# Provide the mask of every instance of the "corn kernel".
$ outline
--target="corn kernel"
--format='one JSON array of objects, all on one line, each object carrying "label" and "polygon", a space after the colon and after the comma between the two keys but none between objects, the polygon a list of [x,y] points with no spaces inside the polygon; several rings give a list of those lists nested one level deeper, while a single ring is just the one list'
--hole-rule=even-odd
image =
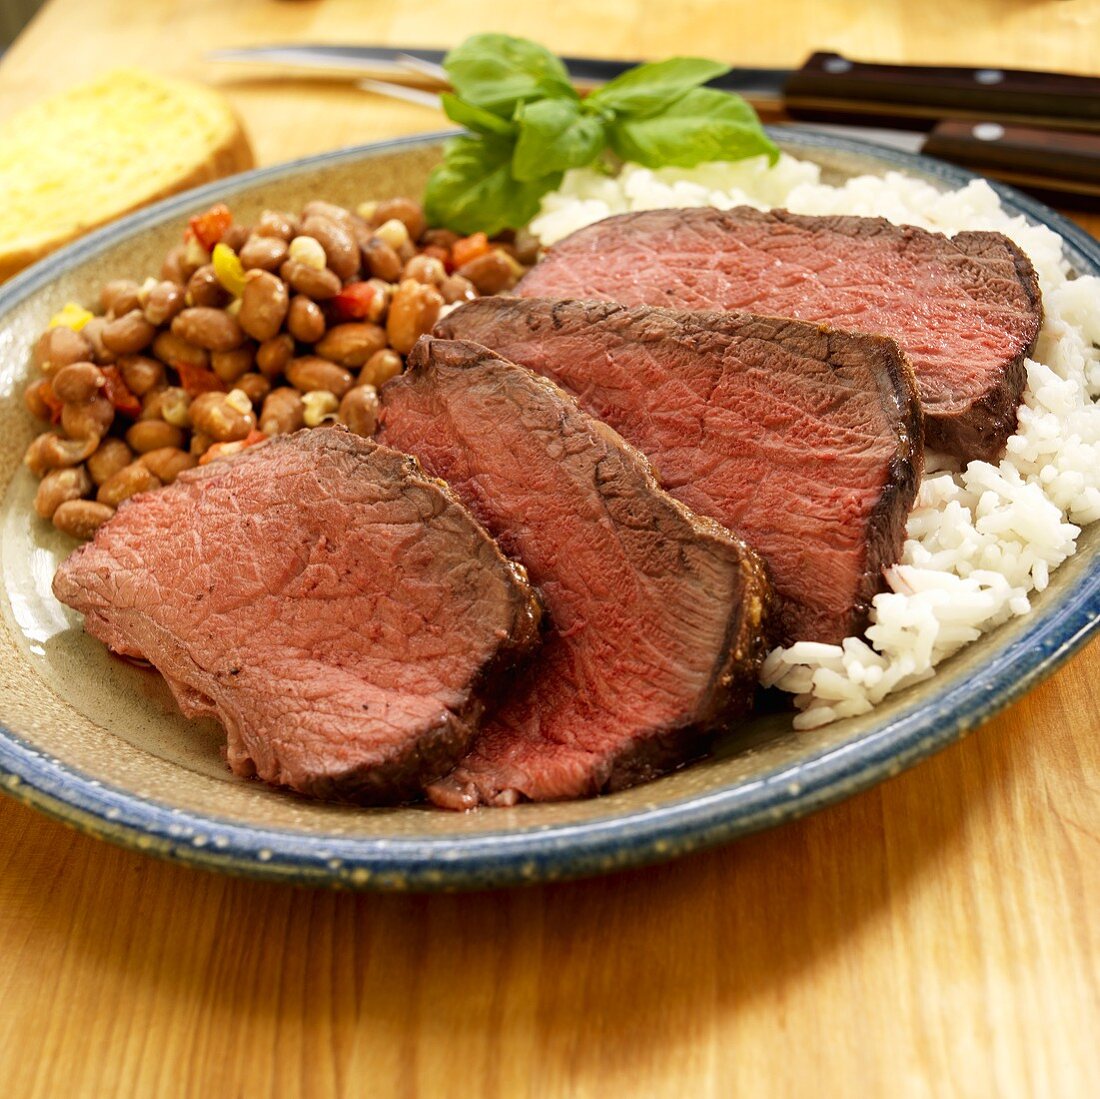
[{"label": "corn kernel", "polygon": [[245,272],[242,264],[236,253],[230,247],[220,242],[213,247],[212,259],[215,275],[220,285],[237,299],[242,295],[245,283]]},{"label": "corn kernel", "polygon": [[93,314],[76,303],[70,301],[64,305],[62,309],[51,317],[48,328],[67,327],[75,331],[80,331],[93,318]]},{"label": "corn kernel", "polygon": [[226,403],[242,414],[246,415],[252,412],[252,401],[242,389],[232,389],[226,398]]},{"label": "corn kernel", "polygon": [[305,425],[314,428],[326,420],[334,419],[339,408],[339,399],[331,392],[324,390],[314,390],[306,393],[302,396],[303,418]]},{"label": "corn kernel", "polygon": [[161,419],[174,426],[182,428],[191,426],[189,413],[190,397],[181,387],[172,387],[165,391],[161,399],[160,408]]},{"label": "corn kernel", "polygon": [[289,259],[320,270],[326,266],[327,259],[323,248],[319,241],[311,237],[303,236],[298,236],[291,241],[288,253]]},{"label": "corn kernel", "polygon": [[193,235],[188,234],[185,247],[184,260],[186,264],[196,268],[203,266],[211,262],[211,257],[209,253]]},{"label": "corn kernel", "polygon": [[396,251],[410,242],[408,230],[404,222],[397,219],[390,219],[374,230],[374,235]]},{"label": "corn kernel", "polygon": [[143,309],[148,303],[149,296],[152,290],[159,284],[157,279],[149,275],[144,281],[140,287],[138,293],[138,302]]},{"label": "corn kernel", "polygon": [[377,210],[379,203],[378,201],[365,201],[356,206],[356,214],[361,218],[368,222],[372,220]]}]

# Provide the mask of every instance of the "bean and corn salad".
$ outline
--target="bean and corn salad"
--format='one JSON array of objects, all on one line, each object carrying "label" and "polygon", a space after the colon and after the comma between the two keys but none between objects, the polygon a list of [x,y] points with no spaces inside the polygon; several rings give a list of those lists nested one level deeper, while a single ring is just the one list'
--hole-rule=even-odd
[{"label": "bean and corn salad", "polygon": [[29,445],[24,462],[41,480],[34,500],[37,514],[68,535],[87,540],[129,496],[170,484],[182,471],[237,452],[268,437],[337,422],[362,435],[374,434],[379,410],[378,387],[404,369],[404,357],[447,307],[475,297],[508,291],[537,257],[537,240],[522,231],[494,238],[428,228],[419,203],[400,198],[347,209],[322,201],[309,202],[298,216],[267,209],[252,226],[235,224],[228,208],[220,204],[191,219],[182,243],[168,253],[158,279],[109,281],[102,289],[99,316],[72,302],[55,315],[34,348],[34,361],[41,374],[27,388],[24,401],[33,415],[51,425]]}]

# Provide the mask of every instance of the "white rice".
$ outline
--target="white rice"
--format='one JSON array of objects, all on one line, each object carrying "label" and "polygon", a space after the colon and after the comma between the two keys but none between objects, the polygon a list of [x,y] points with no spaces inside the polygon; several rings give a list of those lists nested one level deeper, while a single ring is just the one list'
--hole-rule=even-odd
[{"label": "white rice", "polygon": [[1030,595],[1046,588],[1051,573],[1074,552],[1080,529],[1100,516],[1100,278],[1070,276],[1060,236],[1007,214],[992,189],[980,180],[947,194],[900,173],[855,178],[838,187],[821,184],[818,166],[784,155],[773,168],[762,157],[733,164],[708,164],[692,170],[626,167],[614,178],[587,169],[568,173],[559,190],[547,196],[531,227],[545,245],[608,215],[635,210],[684,206],[784,206],[799,213],[879,216],[951,235],[962,230],[998,230],[1013,239],[1034,262],[1043,293],[1045,320],[1033,357],[1026,361],[1028,379],[1016,428],[998,465],[973,460],[962,470],[951,460],[930,452],[900,562],[885,574],[889,590],[875,597],[866,638],[848,638],[840,645],[800,642],[768,654],[761,681],[795,694],[795,727],[807,729],[868,711],[890,693],[930,676],[939,662],[1003,621],[1030,611]]}]

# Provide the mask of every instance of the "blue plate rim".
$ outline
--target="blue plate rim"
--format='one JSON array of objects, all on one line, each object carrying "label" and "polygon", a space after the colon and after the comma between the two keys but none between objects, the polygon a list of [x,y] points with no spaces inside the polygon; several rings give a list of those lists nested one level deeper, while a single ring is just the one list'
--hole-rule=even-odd
[{"label": "blue plate rim", "polygon": [[[954,742],[1023,694],[1077,651],[1100,624],[1100,566],[1094,564],[1056,605],[1032,611],[1031,628],[999,652],[972,677],[906,709],[857,742],[822,752],[746,784],[576,824],[513,828],[446,840],[431,836],[394,839],[342,838],[237,824],[205,814],[188,812],[105,784],[39,751],[20,735],[0,724],[0,790],[48,815],[116,844],[192,865],[270,880],[355,888],[405,890],[488,888],[596,874],[671,858],[799,817],[874,785]],[[215,197],[227,197],[255,183],[440,141],[454,134],[449,130],[351,147],[248,172],[171,197],[107,226],[47,257],[0,288],[0,316],[56,277],[106,247]],[[773,136],[800,146],[869,155],[889,167],[932,175],[957,188],[981,177],[946,163],[860,141],[792,127],[770,128]],[[1079,272],[1100,274],[1100,244],[1071,221],[1011,187],[986,180],[1002,200],[1032,221],[1049,226],[1067,242],[1071,262]]]}]

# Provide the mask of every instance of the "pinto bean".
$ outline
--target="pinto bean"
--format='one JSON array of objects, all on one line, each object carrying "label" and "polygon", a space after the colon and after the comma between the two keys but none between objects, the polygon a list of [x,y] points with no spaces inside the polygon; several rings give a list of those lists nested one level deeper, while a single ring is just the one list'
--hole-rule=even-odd
[{"label": "pinto bean", "polygon": [[161,487],[161,482],[148,468],[139,461],[134,461],[114,474],[99,487],[96,498],[99,503],[115,508],[124,500],[139,493]]},{"label": "pinto bean", "polygon": [[37,476],[41,477],[49,470],[75,466],[86,460],[95,450],[99,441],[96,437],[74,439],[65,437],[55,432],[47,432],[36,437],[28,447],[24,457],[24,462],[28,469]]},{"label": "pinto bean", "polygon": [[287,258],[289,249],[287,241],[277,236],[252,235],[239,251],[239,259],[246,270],[254,269],[277,271]]},{"label": "pinto bean", "polygon": [[228,394],[212,392],[200,394],[192,402],[190,408],[191,421],[196,430],[219,442],[240,440],[244,438],[256,427],[256,419],[251,407],[251,400],[242,392],[236,390]]},{"label": "pinto bean", "polygon": [[271,391],[271,383],[268,378],[261,374],[253,372],[244,375],[236,381],[235,388],[246,394],[253,405],[259,405]]},{"label": "pinto bean", "polygon": [[140,309],[135,309],[108,322],[102,330],[102,339],[105,347],[117,355],[138,353],[149,345],[156,334],[156,327],[149,322]]},{"label": "pinto bean", "polygon": [[[337,223],[349,229],[359,220],[350,210],[335,204],[321,200],[311,200],[304,205],[302,212],[302,218],[321,217]],[[303,231],[307,232],[303,227]]]},{"label": "pinto bean", "polygon": [[390,306],[386,329],[390,345],[401,354],[407,354],[420,336],[430,331],[438,319],[444,300],[437,289],[409,280],[403,280],[399,285]]},{"label": "pinto bean", "polygon": [[336,295],[342,287],[341,279],[332,271],[327,268],[319,268],[294,260],[289,260],[280,267],[281,277],[296,291],[316,301],[326,300]]},{"label": "pinto bean", "polygon": [[190,426],[189,409],[191,397],[182,387],[172,386],[149,392],[143,402],[142,420],[161,420],[176,427],[185,428]]},{"label": "pinto bean", "polygon": [[115,410],[111,402],[105,396],[97,395],[90,400],[80,404],[67,403],[62,406],[61,426],[71,439],[90,439],[96,442],[106,434],[114,419]]},{"label": "pinto bean", "polygon": [[364,260],[372,276],[388,283],[396,282],[401,276],[402,268],[402,262],[397,252],[388,244],[377,237],[372,237],[362,249]]},{"label": "pinto bean", "polygon": [[468,262],[458,269],[456,273],[470,281],[481,294],[487,295],[499,293],[514,286],[523,272],[522,267],[511,257],[499,249],[494,249]]},{"label": "pinto bean", "polygon": [[141,308],[139,297],[140,289],[136,281],[128,279],[115,279],[107,282],[101,290],[100,298],[103,311],[115,317],[121,316],[135,309]]},{"label": "pinto bean", "polygon": [[245,339],[245,334],[237,320],[223,310],[209,307],[192,307],[184,310],[173,319],[171,329],[173,334],[193,345],[211,351],[229,351],[240,347]]},{"label": "pinto bean", "polygon": [[48,376],[63,366],[80,361],[86,361],[93,357],[93,345],[84,334],[64,326],[58,326],[45,331],[34,346],[33,359],[36,365]]},{"label": "pinto bean", "polygon": [[231,224],[222,235],[220,242],[224,244],[235,252],[238,252],[251,235],[252,230],[249,226],[238,224]]},{"label": "pinto bean", "polygon": [[261,343],[256,354],[256,365],[260,372],[268,379],[272,379],[283,373],[287,365],[293,357],[295,348],[293,337],[285,332]]},{"label": "pinto bean", "polygon": [[255,344],[250,341],[241,347],[230,351],[222,352],[218,351],[212,352],[210,358],[211,368],[219,379],[229,385],[233,384],[254,366],[257,348]]},{"label": "pinto bean", "polygon": [[81,334],[91,343],[92,351],[90,357],[96,364],[103,365],[114,363],[118,357],[115,352],[108,349],[103,341],[103,333],[106,327],[111,322],[105,317],[94,317],[83,327]]},{"label": "pinto bean", "polygon": [[379,202],[375,208],[372,219],[374,225],[379,226],[391,220],[395,219],[405,224],[410,240],[417,241],[425,231],[426,222],[422,207],[411,199],[400,197]]},{"label": "pinto bean", "polygon": [[315,238],[323,247],[326,259],[326,266],[338,276],[342,282],[353,278],[360,271],[360,251],[355,239],[348,228],[336,221],[317,216],[309,216],[302,223],[301,234]]},{"label": "pinto bean", "polygon": [[445,279],[439,288],[445,303],[450,304],[472,300],[478,296],[477,290],[469,279],[457,274],[452,274]]},{"label": "pinto bean", "polygon": [[212,264],[204,264],[193,273],[188,281],[186,289],[186,303],[191,306],[218,308],[222,308],[231,300],[231,296],[220,282]]},{"label": "pinto bean", "polygon": [[377,352],[368,359],[358,376],[357,385],[369,385],[379,388],[387,381],[401,373],[404,367],[402,356],[390,348],[386,348]]},{"label": "pinto bean", "polygon": [[288,434],[298,430],[304,426],[304,408],[301,395],[296,389],[289,387],[281,387],[271,391],[264,401],[259,422],[259,429],[268,435]]},{"label": "pinto bean", "polygon": [[133,454],[125,442],[120,439],[108,437],[103,440],[95,451],[87,459],[86,466],[93,482],[98,487],[133,460]]},{"label": "pinto bean", "polygon": [[287,378],[296,389],[303,393],[324,390],[341,398],[352,386],[354,380],[348,371],[328,360],[315,356],[302,356],[291,361],[287,366],[285,372]]},{"label": "pinto bean", "polygon": [[171,281],[166,280],[155,283],[144,295],[144,316],[151,324],[159,326],[167,323],[184,308],[186,293],[183,287]]},{"label": "pinto bean", "polygon": [[282,212],[270,210],[264,210],[253,229],[253,234],[259,236],[277,238],[287,242],[297,235],[298,227],[297,219],[292,215]]},{"label": "pinto bean", "polygon": [[140,461],[164,484],[172,484],[180,473],[197,465],[197,457],[178,447],[166,446],[142,454]]},{"label": "pinto bean", "polygon": [[269,272],[253,270],[247,273],[237,321],[247,334],[262,342],[278,334],[287,315],[289,304],[289,298],[286,285],[279,277]]},{"label": "pinto bean", "polygon": [[63,533],[82,540],[87,540],[94,536],[99,527],[113,516],[115,508],[92,500],[75,499],[62,502],[54,512],[52,518],[54,526]]},{"label": "pinto bean", "polygon": [[165,448],[180,448],[185,441],[185,433],[183,429],[160,419],[149,419],[136,421],[125,433],[125,438],[128,445],[139,455]]},{"label": "pinto bean", "polygon": [[306,343],[314,343],[324,335],[326,324],[324,315],[321,310],[314,302],[304,295],[296,295],[290,301],[287,319],[287,327],[290,333],[296,340]]},{"label": "pinto bean", "polygon": [[418,254],[407,262],[402,273],[402,278],[410,278],[422,283],[439,287],[446,279],[446,271],[442,262],[436,257]]},{"label": "pinto bean", "polygon": [[[381,326],[368,323],[346,323],[333,326],[315,345],[315,354],[347,367],[357,367],[362,365],[374,354],[387,346],[386,332]],[[323,385],[309,388],[325,388]]]},{"label": "pinto bean", "polygon": [[36,512],[42,519],[51,519],[59,506],[66,501],[80,499],[90,492],[93,486],[91,478],[82,464],[74,467],[53,470],[45,474],[36,491],[34,506]]},{"label": "pinto bean", "polygon": [[166,371],[163,363],[151,357],[137,355],[137,356],[121,356],[118,361],[118,367],[127,386],[136,396],[142,397],[155,388],[164,385],[166,380]]},{"label": "pinto bean", "polygon": [[206,368],[209,364],[209,355],[207,351],[183,338],[172,331],[161,331],[153,342],[153,350],[158,359],[167,364],[176,367],[181,364],[198,368]]},{"label": "pinto bean", "polygon": [[50,378],[41,378],[32,382],[24,391],[24,401],[25,405],[32,415],[41,420],[48,421],[53,418],[54,409],[46,397],[52,397],[53,393]]},{"label": "pinto bean", "polygon": [[425,247],[439,247],[449,251],[457,241],[461,238],[459,234],[451,230],[440,228],[433,228],[424,230],[419,239]]},{"label": "pinto bean", "polygon": [[372,385],[361,385],[350,390],[343,398],[339,406],[338,419],[357,435],[368,437],[373,435],[377,427],[380,405],[377,392]]},{"label": "pinto bean", "polygon": [[106,379],[102,371],[92,362],[80,362],[67,365],[56,372],[51,381],[54,394],[63,402],[80,404],[90,400],[106,383]]}]

